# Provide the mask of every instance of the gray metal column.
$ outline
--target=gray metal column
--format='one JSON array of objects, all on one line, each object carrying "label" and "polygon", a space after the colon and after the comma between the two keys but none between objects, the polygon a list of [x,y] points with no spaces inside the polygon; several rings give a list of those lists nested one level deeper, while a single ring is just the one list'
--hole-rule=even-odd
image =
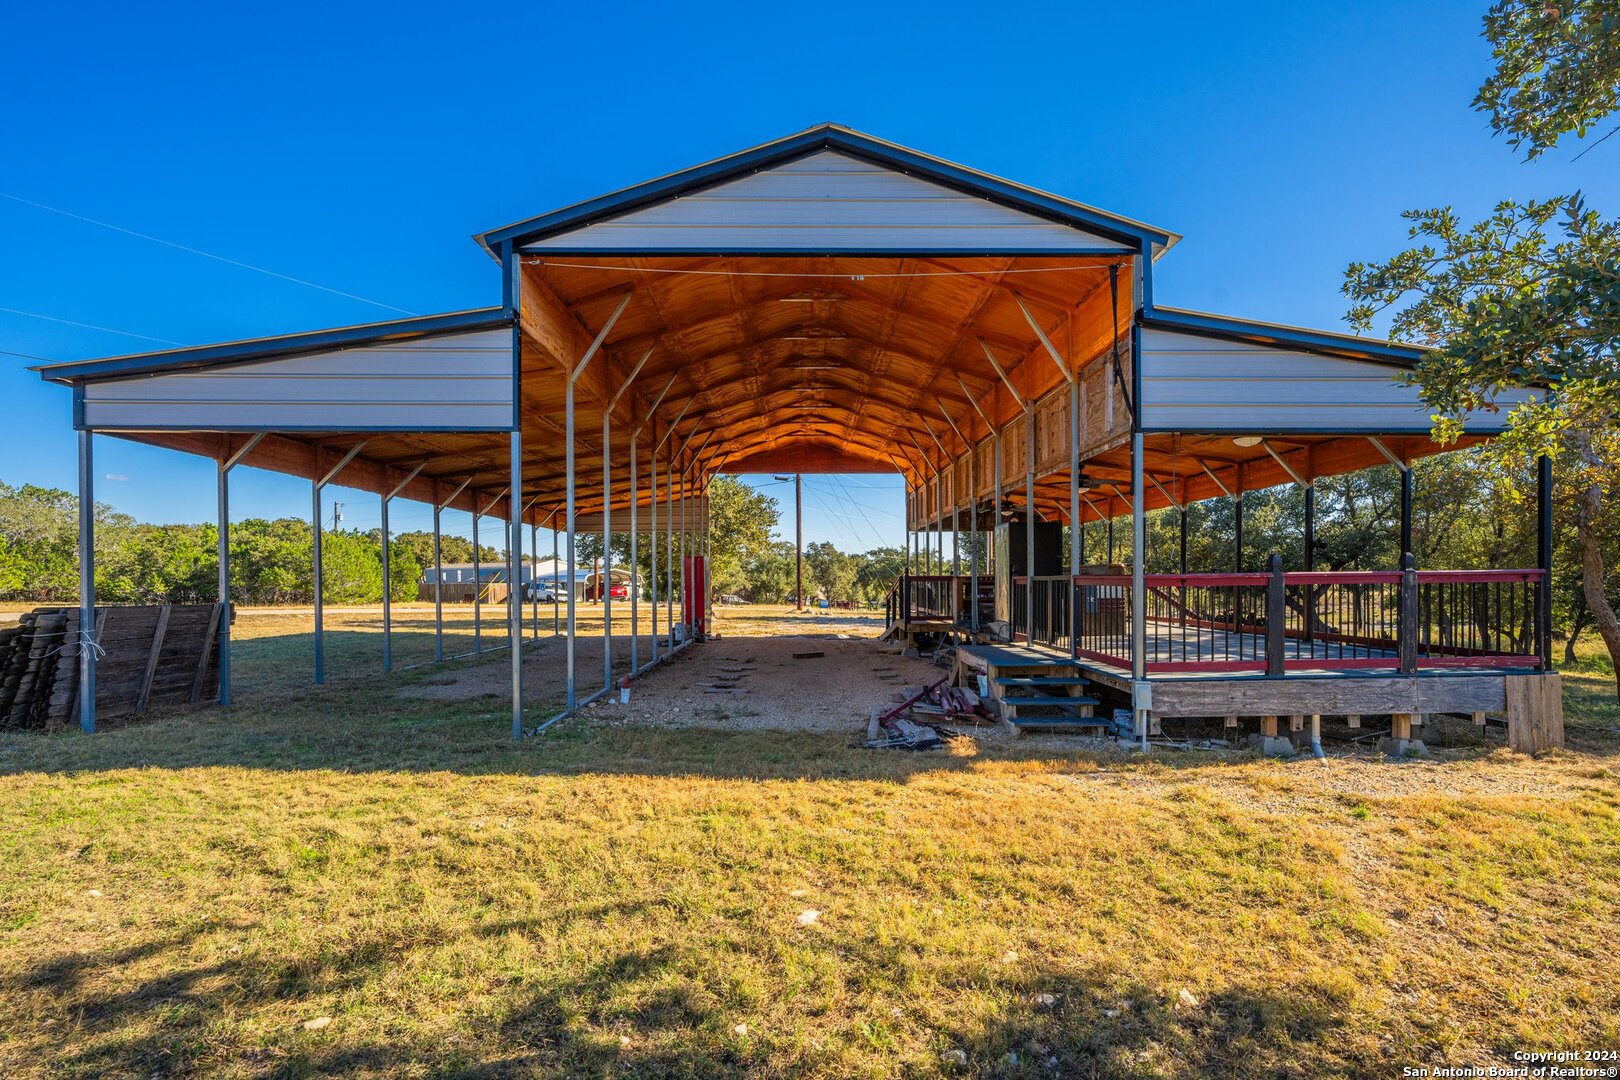
[{"label": "gray metal column", "polygon": [[435,620],[435,661],[440,662],[444,661],[443,628],[441,526],[440,517],[442,507],[436,502],[433,508],[432,520],[433,524],[434,592]]},{"label": "gray metal column", "polygon": [[522,447],[520,430],[513,430],[510,436],[510,477],[509,500],[510,521],[508,551],[508,609],[511,645],[512,738],[517,741],[523,737],[523,702],[521,628],[522,617],[521,596],[516,587],[519,578],[522,532]]},{"label": "gray metal column", "polygon": [[94,534],[95,518],[93,472],[93,432],[82,428],[78,433],[78,487],[79,639],[77,643],[79,662],[79,711],[81,731],[92,734],[96,729],[96,670],[94,650],[95,638]]},{"label": "gray metal column", "polygon": [[383,669],[385,673],[392,671],[391,636],[391,583],[389,511],[389,497],[385,494],[380,496],[381,567],[382,575],[383,662]]},{"label": "gray metal column", "polygon": [[1026,643],[1033,645],[1035,594],[1035,527],[1037,519],[1035,482],[1036,478],[1036,417],[1033,407],[1025,407],[1026,427],[1026,572],[1027,582],[1025,602]]},{"label": "gray metal column", "polygon": [[567,534],[567,592],[566,709],[571,712],[576,706],[576,657],[575,542],[576,516],[575,471],[575,376],[567,380],[565,394],[565,515]]},{"label": "gray metal column", "polygon": [[639,432],[630,439],[630,569],[631,575],[630,590],[631,637],[630,644],[630,672],[633,678],[639,671],[639,570],[638,509],[637,505],[638,491],[638,450]]},{"label": "gray metal column", "polygon": [[481,654],[481,600],[482,588],[479,531],[479,523],[481,512],[479,492],[475,491],[472,494],[473,503],[472,516],[472,532],[474,587],[472,595],[474,623],[474,654]]},{"label": "gray metal column", "polygon": [[[992,520],[992,532],[991,543],[993,548],[994,538],[994,530],[1002,524],[1002,505],[1004,496],[1003,485],[1003,448],[1001,431],[997,430],[994,434],[993,459],[994,473],[994,502]],[[999,576],[1005,572],[1006,568],[994,565],[993,570]],[[1009,601],[1010,599],[1010,583],[1009,585]]]},{"label": "gray metal column", "polygon": [[1132,679],[1138,681],[1145,679],[1145,520],[1142,510],[1144,496],[1143,435],[1139,430],[1132,434],[1131,464],[1132,482],[1132,595],[1131,599],[1132,659]]},{"label": "gray metal column", "polygon": [[672,654],[675,647],[673,632],[674,621],[673,616],[675,585],[675,506],[674,495],[675,451],[673,441],[666,469],[666,501],[667,515],[665,544],[666,558],[666,630],[668,647]]},{"label": "gray metal column", "polygon": [[[552,527],[553,537],[553,574],[554,580],[562,578],[560,572],[561,566],[559,545],[560,541],[560,533],[555,527],[554,519]],[[553,637],[560,636],[560,614],[561,608],[557,588],[553,588]],[[572,591],[572,580],[567,583],[567,588]],[[561,581],[556,581],[557,586],[561,585]],[[553,520],[556,515],[553,510]]]},{"label": "gray metal column", "polygon": [[[1069,380],[1069,441],[1070,445],[1069,464],[1070,498],[1070,577],[1078,576],[1082,564],[1078,534],[1080,523],[1080,466],[1079,461],[1080,417],[1080,398],[1079,381],[1077,377]],[[1074,627],[1075,613],[1071,605],[1071,631]]]},{"label": "gray metal column", "polygon": [[602,465],[603,487],[602,528],[602,574],[598,584],[604,619],[603,636],[603,659],[604,689],[611,689],[613,682],[612,676],[611,579],[612,557],[611,540],[611,407],[604,408],[602,426]]},{"label": "gray metal column", "polygon": [[979,531],[979,518],[977,496],[977,456],[973,445],[969,444],[967,452],[969,469],[968,484],[971,508],[970,512],[969,531],[970,541],[974,547],[970,562],[970,626],[976,632],[979,628],[979,605],[978,601],[980,568],[980,554],[978,541]]},{"label": "gray metal column", "polygon": [[313,536],[312,559],[314,630],[314,683],[319,685],[324,683],[324,641],[322,523],[322,486],[318,480],[312,482],[312,516]]},{"label": "gray metal column", "polygon": [[530,586],[531,608],[531,639],[537,641],[539,636],[538,621],[538,524],[530,523]]},{"label": "gray metal column", "polygon": [[650,515],[649,530],[651,639],[652,663],[656,664],[659,657],[658,640],[658,543],[657,510],[658,494],[656,437],[657,433],[656,420],[649,435],[656,441],[650,457]]},{"label": "gray metal column", "polygon": [[229,462],[220,462],[217,472],[217,595],[220,611],[217,646],[219,674],[218,703],[222,706],[232,705],[231,676],[229,531]]}]

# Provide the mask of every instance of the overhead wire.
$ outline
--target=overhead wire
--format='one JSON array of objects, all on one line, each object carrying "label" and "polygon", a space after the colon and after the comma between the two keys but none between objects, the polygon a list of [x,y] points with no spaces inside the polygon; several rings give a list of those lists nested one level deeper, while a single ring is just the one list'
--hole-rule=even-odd
[{"label": "overhead wire", "polygon": [[49,205],[0,190],[0,197],[25,205],[126,235],[292,283],[407,315],[419,314],[413,311],[227,257]]}]

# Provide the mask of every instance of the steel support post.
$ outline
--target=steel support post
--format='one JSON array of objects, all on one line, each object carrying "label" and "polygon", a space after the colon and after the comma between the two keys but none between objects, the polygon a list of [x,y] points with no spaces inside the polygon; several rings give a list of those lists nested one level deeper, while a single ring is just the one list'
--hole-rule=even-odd
[{"label": "steel support post", "polygon": [[1400,551],[1404,555],[1412,552],[1413,507],[1412,470],[1409,463],[1400,468]]},{"label": "steel support post", "polygon": [[318,685],[324,684],[324,638],[322,520],[323,515],[321,494],[322,486],[318,480],[312,483],[312,516],[313,538],[312,555],[314,642],[314,682]]},{"label": "steel support post", "polygon": [[[1002,436],[1000,431],[995,431],[994,436],[993,458],[994,480],[994,503],[992,517],[992,546],[994,542],[994,531],[1002,525],[1003,497],[1003,455]],[[992,569],[998,577],[1002,576],[1008,568],[996,566]],[[1010,602],[1011,592],[1010,575],[1008,581],[1008,596]]]},{"label": "steel support post", "polygon": [[604,689],[612,689],[612,651],[613,637],[611,625],[611,577],[612,561],[611,538],[611,407],[604,409],[602,424],[602,470],[603,492],[602,523],[602,574],[597,583],[603,612],[603,661]]},{"label": "steel support post", "polygon": [[96,728],[96,658],[94,560],[95,512],[94,495],[93,431],[82,428],[78,433],[78,549],[79,571],[79,620],[77,641],[79,678],[79,716],[81,731],[94,734]]},{"label": "steel support post", "polygon": [[[1131,606],[1132,666],[1133,682],[1145,681],[1145,549],[1146,545],[1144,505],[1144,449],[1142,432],[1138,430],[1132,433],[1131,452],[1132,515],[1132,583]],[[1144,748],[1146,744],[1147,722],[1138,709],[1139,732]]]},{"label": "steel support post", "polygon": [[1025,611],[1026,643],[1033,645],[1035,594],[1035,529],[1037,518],[1035,481],[1036,435],[1036,420],[1033,408],[1025,407],[1026,429],[1026,568],[1027,586],[1025,592]]},{"label": "steel support post", "polygon": [[479,503],[479,492],[473,491],[472,539],[474,580],[473,600],[474,632],[474,654],[481,654],[481,600],[482,588],[479,525],[481,515]]},{"label": "steel support post", "polygon": [[441,534],[441,506],[436,503],[433,508],[432,518],[433,534],[434,588],[435,626],[435,661],[440,662],[444,660],[443,634],[442,567]]},{"label": "steel support post", "polygon": [[[656,664],[659,658],[658,627],[659,592],[658,585],[658,552],[659,544],[657,511],[658,493],[657,447],[655,443],[650,456],[649,466],[650,470],[649,486],[650,502],[649,535],[650,585],[649,603],[651,619],[651,663]],[[649,436],[656,438],[656,422]]]},{"label": "steel support post", "polygon": [[1537,631],[1539,651],[1543,670],[1551,670],[1551,601],[1553,546],[1553,523],[1552,504],[1553,486],[1552,461],[1547,455],[1537,457],[1537,560],[1542,573],[1538,591],[1539,606]]},{"label": "steel support post", "polygon": [[630,650],[630,672],[632,677],[639,673],[639,566],[638,509],[637,505],[638,491],[638,452],[639,430],[630,440],[630,568],[631,579],[629,591],[631,623]]},{"label": "steel support post", "polygon": [[217,594],[220,611],[217,646],[219,675],[218,702],[222,707],[232,705],[230,617],[231,605],[229,551],[229,462],[220,462],[217,471]]},{"label": "steel support post", "polygon": [[391,583],[389,505],[390,499],[386,493],[380,496],[380,523],[381,545],[383,647],[382,667],[385,673],[392,671],[391,634]]},{"label": "steel support post", "polygon": [[567,534],[567,563],[566,567],[567,587],[567,636],[565,669],[566,685],[566,710],[570,712],[576,707],[576,625],[575,572],[576,555],[575,544],[576,516],[575,467],[575,401],[574,378],[566,381],[565,396],[565,518]]},{"label": "steel support post", "polygon": [[1234,537],[1235,542],[1234,553],[1234,572],[1241,573],[1243,569],[1243,536],[1244,514],[1243,493],[1240,489],[1233,497],[1235,530]]},{"label": "steel support post", "polygon": [[978,601],[980,569],[979,564],[980,558],[977,541],[979,521],[977,487],[977,457],[970,443],[967,448],[968,470],[968,486],[971,506],[969,524],[970,541],[974,549],[970,555],[969,625],[975,632],[979,630],[979,605]]},{"label": "steel support post", "polygon": [[531,603],[531,640],[538,641],[539,634],[538,623],[538,524],[530,523],[530,581],[529,588]]},{"label": "steel support post", "polygon": [[673,654],[675,646],[673,631],[673,612],[675,585],[675,508],[674,493],[675,456],[672,443],[666,470],[666,483],[667,493],[666,504],[667,514],[665,542],[666,582],[665,594],[666,608],[666,631],[668,647]]},{"label": "steel support post", "polygon": [[510,474],[509,503],[510,519],[508,553],[508,613],[511,644],[511,698],[512,738],[517,741],[523,737],[523,695],[521,633],[522,613],[521,596],[516,586],[520,576],[522,529],[522,446],[520,430],[513,430],[510,436]]}]

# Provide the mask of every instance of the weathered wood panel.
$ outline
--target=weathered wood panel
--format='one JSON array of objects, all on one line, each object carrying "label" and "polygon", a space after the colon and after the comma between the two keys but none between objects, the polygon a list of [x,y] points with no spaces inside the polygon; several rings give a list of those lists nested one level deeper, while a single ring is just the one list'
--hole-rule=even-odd
[{"label": "weathered wood panel", "polygon": [[1153,714],[1167,718],[1307,714],[1334,715],[1451,712],[1499,712],[1505,708],[1504,676],[1483,674],[1380,678],[1329,676],[1325,677],[1291,676],[1275,679],[1249,678],[1170,681],[1153,680]]},{"label": "weathered wood panel", "polygon": [[1555,674],[1505,676],[1505,691],[1509,746],[1520,753],[1534,754],[1565,745],[1561,677]]}]

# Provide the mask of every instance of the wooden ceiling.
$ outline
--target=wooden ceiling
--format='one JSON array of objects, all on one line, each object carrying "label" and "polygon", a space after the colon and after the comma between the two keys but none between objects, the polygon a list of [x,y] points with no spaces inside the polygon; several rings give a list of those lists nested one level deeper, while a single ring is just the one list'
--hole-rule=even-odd
[{"label": "wooden ceiling", "polygon": [[[547,508],[561,499],[564,482],[562,440],[567,374],[628,293],[628,302],[606,338],[603,353],[582,371],[576,389],[576,496],[582,509],[600,507],[602,411],[645,355],[646,362],[614,410],[612,428],[616,504],[628,505],[628,443],[634,433],[644,475],[648,452],[666,436],[660,462],[671,447],[685,448],[699,477],[722,471],[909,472],[944,458],[936,437],[954,454],[965,449],[945,415],[971,440],[988,432],[967,394],[999,425],[1020,409],[984,354],[988,345],[1021,393],[1033,399],[1062,379],[1019,307],[1021,301],[1061,351],[1083,364],[1102,354],[1130,318],[1130,266],[1115,259],[1081,257],[806,257],[528,258],[523,267],[523,411],[526,454],[533,466],[524,483]],[[1117,266],[1118,307],[1109,299],[1110,265]]]},{"label": "wooden ceiling", "polygon": [[[612,507],[628,509],[631,442],[635,442],[642,506],[647,506],[651,456],[657,450],[661,499],[672,454],[677,462],[676,496],[699,491],[718,472],[902,472],[914,486],[991,433],[980,411],[999,428],[1022,411],[984,353],[990,349],[1023,399],[1033,401],[1065,380],[1029,322],[1032,317],[1069,364],[1081,368],[1099,361],[1131,321],[1133,266],[1120,257],[578,256],[524,257],[520,308],[525,521],[553,527],[561,523],[565,489],[565,401],[568,378],[605,326],[611,329],[575,384],[576,505],[580,513],[599,513],[603,505],[603,417],[611,401]],[[336,481],[345,486],[387,492],[425,460],[403,497],[442,500],[467,481],[454,506],[508,516],[509,450],[505,434],[413,433],[368,436],[363,452]],[[1264,446],[1239,447],[1229,438],[1153,435],[1147,441],[1148,492],[1148,509],[1222,495],[1202,461],[1232,490],[1254,490],[1291,480]],[[1269,442],[1303,476],[1331,475],[1385,462],[1382,452],[1361,436],[1306,436]],[[335,433],[271,435],[245,461],[305,476],[321,476],[361,437]],[[1092,489],[1081,519],[1129,513],[1129,446],[1107,447],[1082,464]],[[130,438],[224,458],[245,436],[153,432]],[[1037,507],[1047,519],[1069,520],[1068,471],[1063,469],[1037,480]],[[1442,449],[1425,438],[1390,438],[1384,444],[1406,460]],[[1022,476],[1004,482],[1009,502],[1022,506]]]}]

